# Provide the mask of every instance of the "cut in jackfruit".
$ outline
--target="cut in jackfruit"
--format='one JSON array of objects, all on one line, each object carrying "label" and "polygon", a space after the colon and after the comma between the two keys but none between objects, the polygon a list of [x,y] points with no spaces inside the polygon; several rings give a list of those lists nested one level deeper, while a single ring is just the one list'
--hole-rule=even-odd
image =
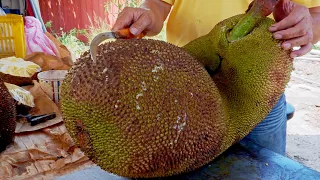
[{"label": "cut in jackfruit", "polygon": [[17,85],[24,85],[31,84],[37,73],[41,71],[41,67],[38,65],[30,61],[25,61],[24,59],[13,57],[7,57],[9,58],[4,58],[0,59],[0,76],[4,81],[5,82]]},{"label": "cut in jackfruit", "polygon": [[8,74],[13,76],[26,77],[32,77],[33,75],[41,70],[40,66],[30,61],[25,61],[24,59],[12,57],[10,57],[6,58],[0,59],[0,71],[3,73]]},{"label": "cut in jackfruit", "polygon": [[14,100],[15,100],[17,109],[17,114],[28,114],[29,111],[34,107],[35,107],[34,98],[32,94],[27,90],[23,88],[13,84],[7,83],[5,83],[5,85],[9,91]]}]

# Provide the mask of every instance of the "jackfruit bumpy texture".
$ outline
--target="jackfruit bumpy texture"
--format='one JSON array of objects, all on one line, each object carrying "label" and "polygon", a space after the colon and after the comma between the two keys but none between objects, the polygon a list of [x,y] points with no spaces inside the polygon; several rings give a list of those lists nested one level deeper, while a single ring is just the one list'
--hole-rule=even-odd
[{"label": "jackfruit bumpy texture", "polygon": [[280,41],[274,39],[268,29],[274,22],[274,21],[266,16],[251,33],[236,41],[228,42],[227,37],[229,32],[244,15],[240,14],[225,20],[216,25],[210,33],[191,42],[183,47],[190,54],[197,59],[212,72],[211,76],[217,87],[230,116],[228,127],[228,136],[224,137],[224,149],[228,148],[231,143],[246,136],[251,129],[252,129],[265,118],[275,105],[283,93],[290,78],[290,74],[293,66],[293,62],[290,56],[290,50],[283,50],[280,45]]},{"label": "jackfruit bumpy texture", "polygon": [[0,81],[0,152],[4,151],[8,146],[9,145],[13,142],[15,133],[16,123],[16,111],[15,104],[14,100],[9,92],[9,91],[2,80],[1,78]]},{"label": "jackfruit bumpy texture", "polygon": [[221,96],[209,75],[200,63],[181,48],[162,41],[142,39],[132,39],[130,40],[118,40],[101,45],[99,48],[96,65],[90,58],[88,53],[79,59],[68,73],[62,85],[61,106],[66,127],[78,146],[82,149],[89,158],[103,169],[121,176],[132,177],[155,177],[168,176],[195,169],[209,162],[214,157],[221,152],[221,148],[226,132],[228,120],[227,115],[223,106]]}]

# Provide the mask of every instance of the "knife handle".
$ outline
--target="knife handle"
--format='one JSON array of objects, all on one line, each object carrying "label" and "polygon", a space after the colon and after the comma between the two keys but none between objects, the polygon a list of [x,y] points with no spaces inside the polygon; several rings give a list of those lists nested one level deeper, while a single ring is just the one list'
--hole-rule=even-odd
[{"label": "knife handle", "polygon": [[114,32],[116,38],[127,39],[138,38],[136,39],[143,38],[145,35],[145,33],[141,33],[138,35],[134,35],[130,32],[129,28],[124,28],[126,29],[122,29]]}]

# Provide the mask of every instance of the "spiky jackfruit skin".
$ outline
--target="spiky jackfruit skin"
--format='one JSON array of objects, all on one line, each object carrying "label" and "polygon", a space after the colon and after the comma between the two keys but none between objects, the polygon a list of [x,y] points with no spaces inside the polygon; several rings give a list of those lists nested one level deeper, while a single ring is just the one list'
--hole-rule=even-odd
[{"label": "spiky jackfruit skin", "polygon": [[293,67],[293,62],[290,56],[290,50],[285,50],[281,48],[280,41],[274,39],[268,29],[274,22],[272,19],[265,17],[251,33],[236,41],[228,42],[227,37],[228,33],[244,15],[236,15],[217,24],[211,32],[206,35],[195,40],[183,47],[188,52],[201,62],[205,66],[211,67],[214,72],[211,76],[221,95],[224,103],[227,107],[228,113],[230,116],[227,135],[224,140],[225,149],[229,147],[233,142],[246,136],[249,132],[253,128],[264,119],[276,104],[283,93],[290,78],[290,74]]},{"label": "spiky jackfruit skin", "polygon": [[[164,42],[152,40],[118,40],[100,46],[100,51],[95,65],[87,53],[77,62],[69,72],[62,86],[61,102],[63,115],[67,129],[76,142],[91,159],[105,170],[121,176],[132,177],[158,177],[174,175],[193,170],[211,161],[234,143],[246,136],[271,110],[283,92],[289,79],[292,68],[292,60],[289,56],[289,52],[280,48],[279,41],[273,39],[267,28],[274,22],[266,17],[253,32],[237,41],[231,43],[227,42],[227,32],[240,20],[242,14],[222,21],[209,34],[191,42],[182,49]],[[210,77],[203,66],[207,66],[216,72]]]},{"label": "spiky jackfruit skin", "polygon": [[162,41],[140,39],[136,40],[118,40],[100,46],[95,65],[88,54],[82,57],[72,68],[66,76],[62,86],[61,99],[61,108],[65,123],[69,133],[89,158],[103,169],[121,176],[130,177],[155,177],[168,176],[193,170],[209,162],[220,153],[224,137],[226,137],[228,117],[223,106],[221,96],[209,75],[200,63],[182,49]]},{"label": "spiky jackfruit skin", "polygon": [[16,123],[16,109],[14,100],[5,85],[2,79],[0,79],[0,152],[4,151],[7,147],[9,145],[13,142],[15,133]]}]

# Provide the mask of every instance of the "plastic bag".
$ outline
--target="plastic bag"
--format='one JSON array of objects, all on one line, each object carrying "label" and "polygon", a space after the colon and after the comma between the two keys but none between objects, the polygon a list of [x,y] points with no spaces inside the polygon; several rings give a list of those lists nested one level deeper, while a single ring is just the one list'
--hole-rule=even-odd
[{"label": "plastic bag", "polygon": [[6,16],[6,14],[4,10],[0,7],[0,16]]},{"label": "plastic bag", "polygon": [[30,16],[27,16],[23,19],[25,19],[25,31],[27,46],[27,55],[29,55],[35,52],[42,52],[51,55],[59,57],[60,55],[58,50],[54,43],[50,40],[42,30],[40,21],[34,17]]}]

